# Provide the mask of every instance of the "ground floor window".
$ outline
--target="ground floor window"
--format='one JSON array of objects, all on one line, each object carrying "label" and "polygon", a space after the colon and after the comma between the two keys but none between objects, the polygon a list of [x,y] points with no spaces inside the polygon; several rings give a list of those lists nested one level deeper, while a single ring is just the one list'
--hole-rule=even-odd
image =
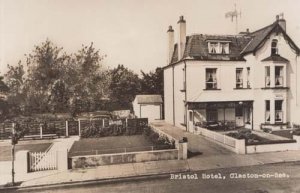
[{"label": "ground floor window", "polygon": [[265,118],[266,122],[270,122],[270,100],[266,100],[265,103]]},{"label": "ground floor window", "polygon": [[206,117],[207,121],[218,121],[218,110],[216,109],[207,109],[206,112]]},{"label": "ground floor window", "polygon": [[282,122],[283,118],[283,113],[282,109],[283,110],[282,108],[283,100],[275,100],[275,122]]}]

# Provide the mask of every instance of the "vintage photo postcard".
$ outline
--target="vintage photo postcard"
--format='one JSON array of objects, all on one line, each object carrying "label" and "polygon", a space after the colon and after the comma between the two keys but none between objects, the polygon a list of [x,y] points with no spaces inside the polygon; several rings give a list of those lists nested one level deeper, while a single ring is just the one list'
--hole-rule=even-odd
[{"label": "vintage photo postcard", "polygon": [[299,15],[300,1],[294,0],[156,0],[0,0],[0,192],[94,193],[98,192],[159,193],[300,193],[300,19]]}]

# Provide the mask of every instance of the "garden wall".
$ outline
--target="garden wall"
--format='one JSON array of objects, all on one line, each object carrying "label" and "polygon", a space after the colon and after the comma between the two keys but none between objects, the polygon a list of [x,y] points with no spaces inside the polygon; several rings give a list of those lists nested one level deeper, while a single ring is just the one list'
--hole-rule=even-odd
[{"label": "garden wall", "polygon": [[204,128],[198,127],[197,126],[197,131],[199,134],[204,136],[221,145],[227,149],[238,154],[246,154],[245,141],[244,139],[237,139],[227,136],[224,134],[212,131]]},{"label": "garden wall", "polygon": [[293,139],[297,141],[295,142],[284,143],[270,144],[250,145],[246,146],[246,152],[247,154],[256,153],[270,152],[285,151],[300,150],[300,136],[295,136],[294,134]]},{"label": "garden wall", "polygon": [[232,137],[227,136],[224,134],[219,133],[206,129],[199,127],[197,127],[198,133],[204,136],[221,145],[227,149],[234,152],[238,154],[246,154],[257,153],[272,152],[285,151],[300,150],[300,136],[293,135],[293,139],[296,141],[288,140],[290,141],[282,141],[282,143],[279,143],[278,140],[274,143],[271,142],[268,144],[246,145],[245,140],[243,139],[236,139]]},{"label": "garden wall", "polygon": [[178,159],[178,150],[176,149],[170,149],[166,150],[159,150],[153,151],[135,152],[124,153],[112,154],[94,155],[84,156],[74,156],[70,158],[69,157],[72,168],[79,168],[92,167],[104,165],[118,164],[127,163],[146,162],[147,161],[170,160]]}]

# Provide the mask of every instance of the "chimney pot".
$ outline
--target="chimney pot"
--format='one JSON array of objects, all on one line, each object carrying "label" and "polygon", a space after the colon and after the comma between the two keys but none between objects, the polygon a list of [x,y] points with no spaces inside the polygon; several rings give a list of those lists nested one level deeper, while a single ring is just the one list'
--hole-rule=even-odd
[{"label": "chimney pot", "polygon": [[167,32],[174,32],[174,31],[171,25],[170,25]]},{"label": "chimney pot", "polygon": [[279,15],[276,15],[276,21],[279,21]]},{"label": "chimney pot", "polygon": [[250,33],[249,28],[247,28],[246,31],[248,33]]},{"label": "chimney pot", "polygon": [[184,20],[184,16],[180,16],[179,19],[178,23],[185,23],[187,21]]}]

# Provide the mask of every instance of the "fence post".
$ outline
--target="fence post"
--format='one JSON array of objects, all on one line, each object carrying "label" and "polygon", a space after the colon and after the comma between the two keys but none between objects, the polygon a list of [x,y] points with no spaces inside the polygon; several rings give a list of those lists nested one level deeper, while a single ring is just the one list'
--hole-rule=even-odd
[{"label": "fence post", "polygon": [[29,161],[28,157],[29,155],[29,151],[25,150],[21,150],[23,151],[18,151],[16,154],[15,162],[16,164],[16,170],[15,170],[18,175],[23,174],[25,174],[29,172],[29,166],[28,168],[29,164],[28,161]]},{"label": "fence post", "polygon": [[79,138],[81,135],[81,126],[80,119],[78,119],[78,123],[79,133]]},{"label": "fence post", "polygon": [[64,171],[68,170],[68,154],[67,150],[60,150],[54,153],[56,153],[57,167],[57,169],[60,171]]},{"label": "fence post", "polygon": [[43,126],[44,125],[40,124],[40,137],[42,140],[43,136]]},{"label": "fence post", "polygon": [[105,125],[105,121],[106,120],[102,119],[102,126],[104,129]]},{"label": "fence post", "polygon": [[129,126],[128,125],[128,119],[126,117],[125,122],[125,127]]},{"label": "fence post", "polygon": [[68,127],[68,123],[67,119],[65,124],[66,130],[66,137],[70,136],[69,135]]}]

